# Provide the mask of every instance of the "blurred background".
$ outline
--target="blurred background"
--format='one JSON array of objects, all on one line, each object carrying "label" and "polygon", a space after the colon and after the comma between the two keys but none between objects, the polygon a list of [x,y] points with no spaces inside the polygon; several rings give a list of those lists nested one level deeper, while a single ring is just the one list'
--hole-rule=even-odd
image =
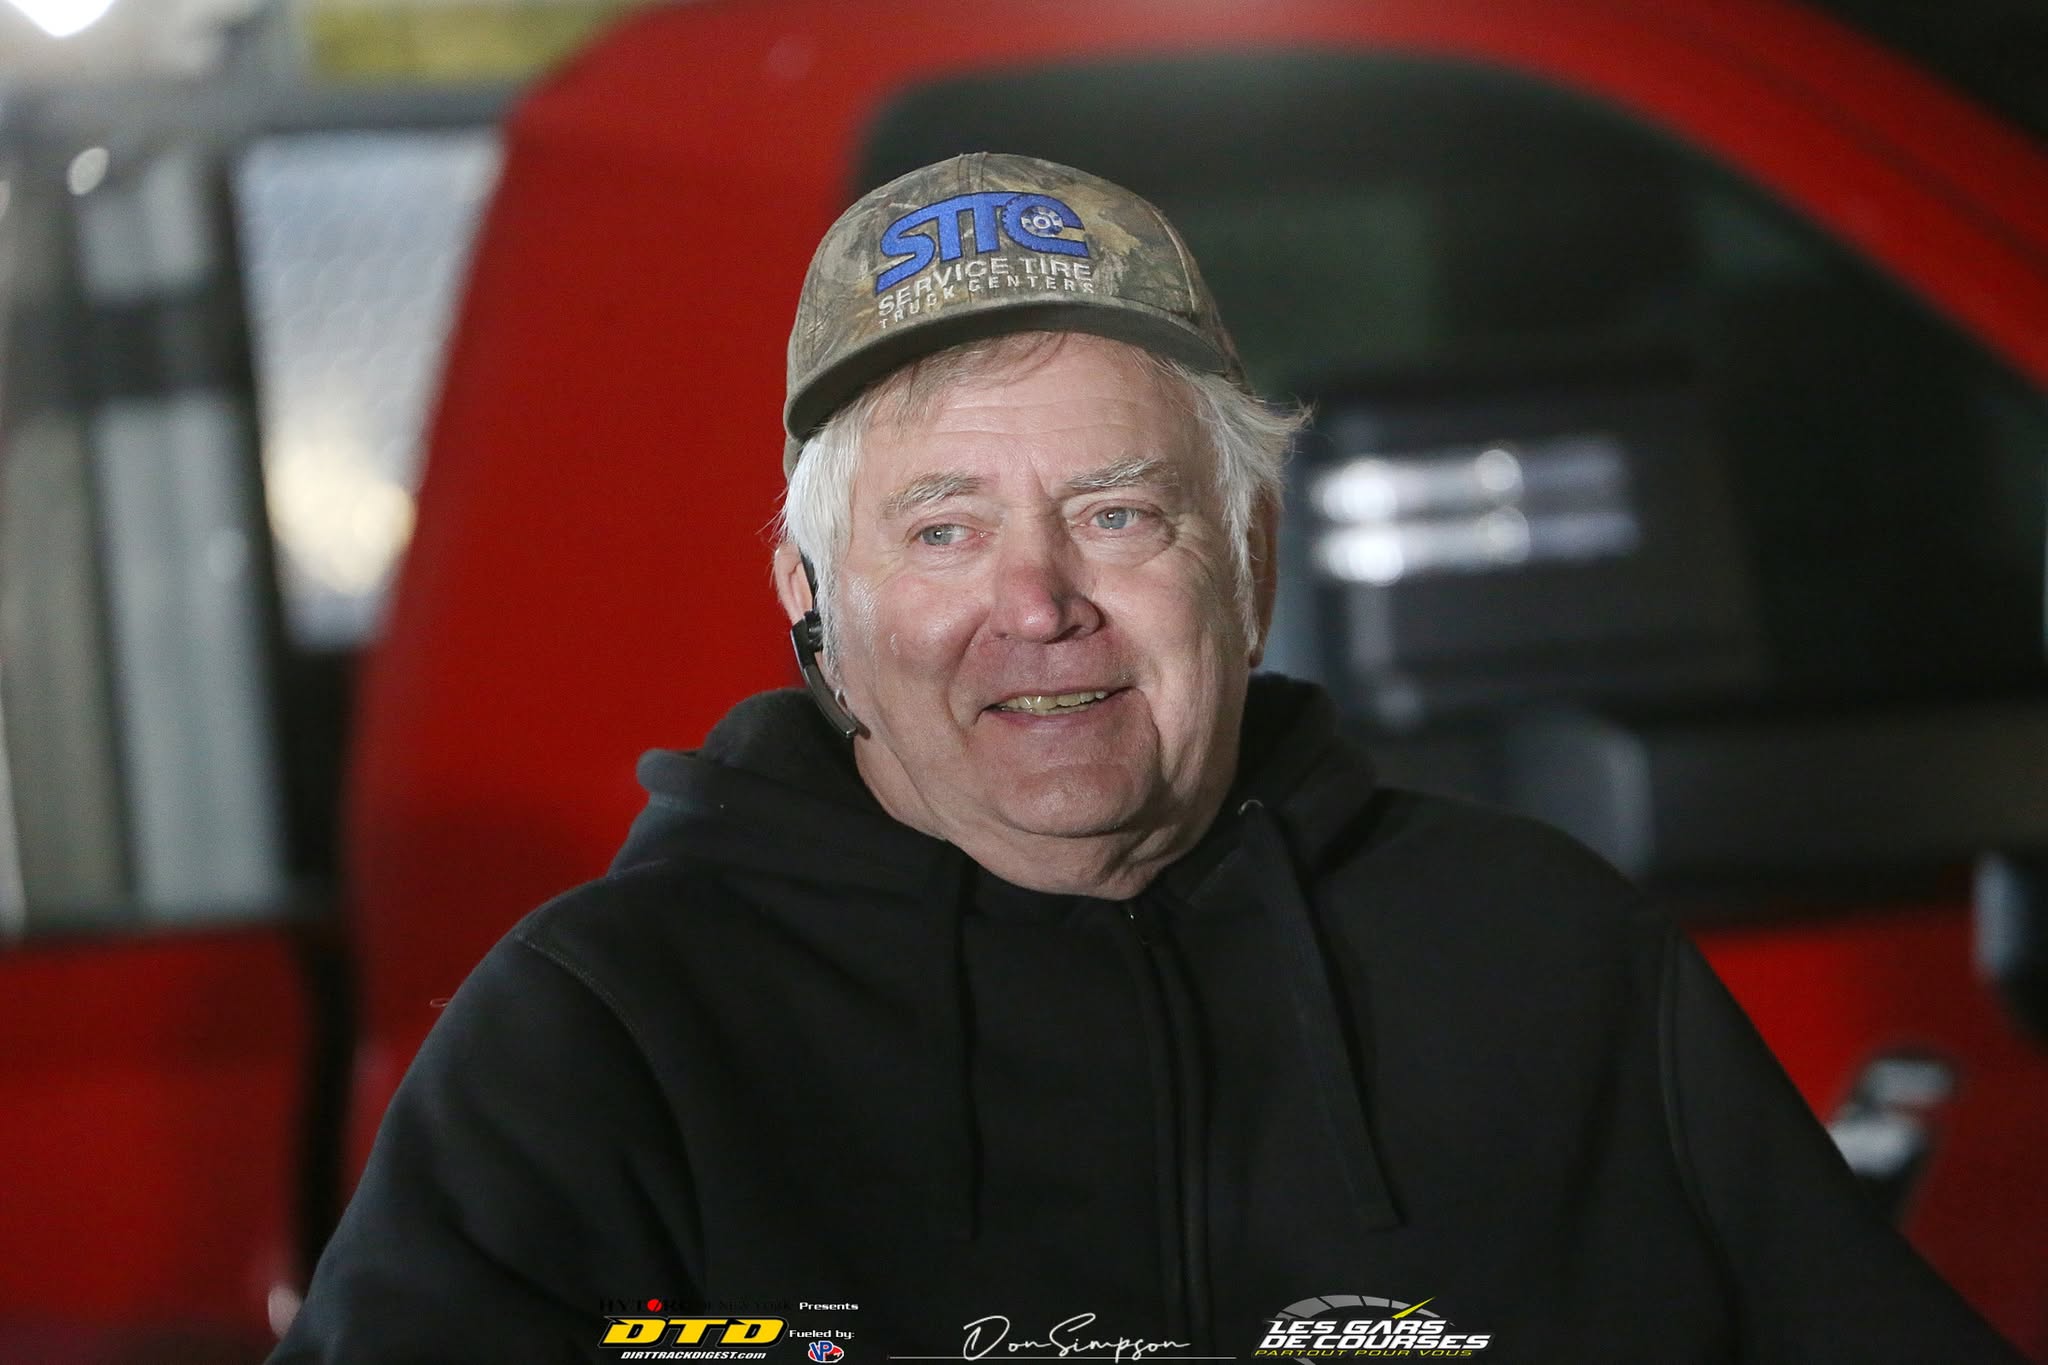
[{"label": "blurred background", "polygon": [[734,699],[793,679],[765,568],[779,473],[782,347],[803,267],[822,228],[859,190],[952,152],[993,147],[1065,160],[1138,188],[1185,229],[1262,389],[1315,404],[1294,468],[1271,666],[1327,683],[1396,781],[1520,807],[1587,840],[1683,915],[1871,1191],[1943,1273],[2036,1360],[2048,1362],[2048,93],[2045,0],[1105,0],[1089,7],[924,0],[0,0],[0,1359],[43,1362],[254,1362],[288,1321],[399,1074],[468,966],[527,909],[602,870],[638,803],[631,761],[648,746],[690,747]]}]

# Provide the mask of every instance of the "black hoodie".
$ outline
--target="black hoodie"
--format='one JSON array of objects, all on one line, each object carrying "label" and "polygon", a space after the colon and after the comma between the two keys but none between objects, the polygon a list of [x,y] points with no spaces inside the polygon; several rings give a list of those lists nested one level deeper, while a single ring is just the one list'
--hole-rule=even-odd
[{"label": "black hoodie", "polygon": [[[1872,1208],[1741,1012],[1674,925],[1596,857],[1544,826],[1460,802],[1379,788],[1315,688],[1265,677],[1253,682],[1238,783],[1201,844],[1130,902],[1041,894],[1014,887],[885,815],[801,692],[766,693],[739,706],[696,753],[650,753],[640,767],[650,799],[608,875],[535,911],[496,947],[453,998],[391,1104],[361,1185],[275,1361],[566,1361],[717,1349],[774,1332],[767,1360],[886,1357],[1175,1359],[1437,1351],[1489,1362],[2017,1362]],[[784,1324],[701,1327],[693,1315]]]}]

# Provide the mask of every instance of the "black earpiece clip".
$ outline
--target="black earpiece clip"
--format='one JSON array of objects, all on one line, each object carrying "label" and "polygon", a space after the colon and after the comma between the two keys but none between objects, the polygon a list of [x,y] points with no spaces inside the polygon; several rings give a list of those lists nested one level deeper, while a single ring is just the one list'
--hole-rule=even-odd
[{"label": "black earpiece clip", "polygon": [[800,672],[814,701],[830,725],[844,738],[851,739],[862,733],[863,727],[842,705],[823,673],[817,657],[823,648],[823,624],[817,609],[817,579],[808,558],[804,556],[802,563],[812,595],[813,608],[791,627],[790,637]]}]

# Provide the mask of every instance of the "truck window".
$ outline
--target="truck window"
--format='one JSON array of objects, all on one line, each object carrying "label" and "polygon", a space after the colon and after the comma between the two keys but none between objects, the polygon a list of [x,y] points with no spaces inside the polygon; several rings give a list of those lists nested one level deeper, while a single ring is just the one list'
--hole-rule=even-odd
[{"label": "truck window", "polygon": [[[1694,149],[1620,112],[1506,71],[1439,60],[1304,53],[1095,63],[977,75],[903,92],[871,125],[857,179],[868,185],[942,156],[987,146],[1064,160],[1136,187],[1185,228],[1260,388],[1317,404],[1319,434],[1301,452],[1275,664],[1330,681],[1364,720],[1398,730],[1467,711],[1602,697],[1654,708],[1865,704],[2039,692],[2043,681],[2043,579],[2048,417],[2041,393],[1848,251]],[[1519,462],[1523,503],[1484,494],[1399,514],[1351,541],[1314,496],[1316,481],[1349,459],[1423,480],[1504,444]]]}]

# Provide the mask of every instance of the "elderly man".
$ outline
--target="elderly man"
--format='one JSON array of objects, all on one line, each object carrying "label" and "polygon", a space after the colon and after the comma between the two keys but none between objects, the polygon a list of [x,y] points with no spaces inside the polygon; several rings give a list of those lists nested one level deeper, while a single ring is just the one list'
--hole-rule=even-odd
[{"label": "elderly man", "polygon": [[862,198],[830,229],[806,278],[790,349],[788,500],[773,572],[809,688],[742,701],[696,752],[643,759],[650,801],[608,876],[535,912],[496,948],[452,1001],[390,1109],[364,1180],[277,1360],[472,1361],[608,1358],[1211,1360],[1238,1357],[1454,1355],[1513,1361],[1987,1361],[2016,1359],[1874,1212],[1736,1007],[1670,922],[1599,861],[1558,834],[1500,813],[1377,786],[1315,688],[1251,674],[1271,609],[1281,462],[1295,423],[1245,392],[1232,346],[1183,242],[1150,204],[1085,173],[1018,156],[976,155],[922,169]]}]

